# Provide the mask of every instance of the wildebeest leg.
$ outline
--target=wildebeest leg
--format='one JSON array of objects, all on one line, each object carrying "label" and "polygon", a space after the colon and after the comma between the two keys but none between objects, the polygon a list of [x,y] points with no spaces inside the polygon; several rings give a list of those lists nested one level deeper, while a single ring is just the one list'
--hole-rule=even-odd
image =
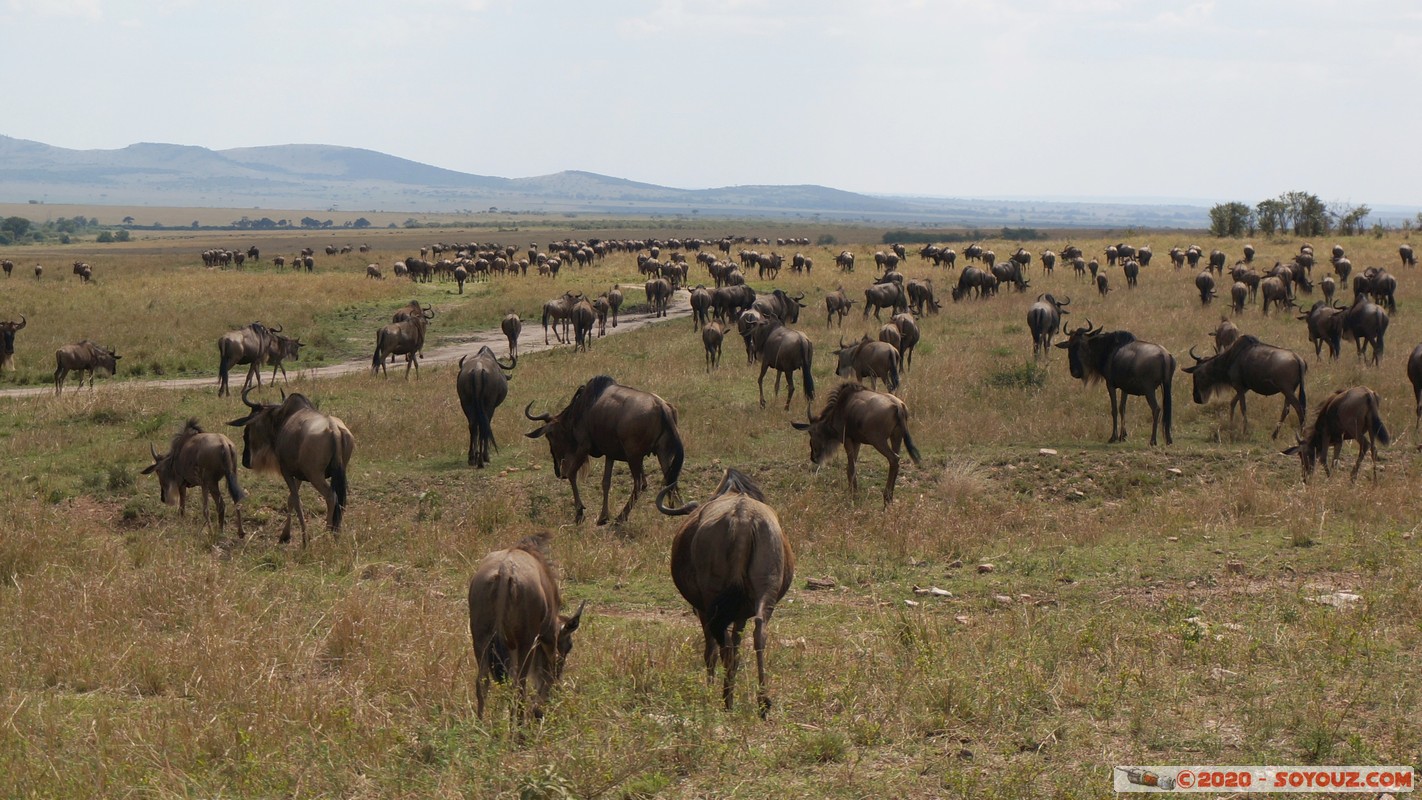
[{"label": "wildebeest leg", "polygon": [[719,642],[724,634],[724,630],[719,635],[710,625],[709,611],[702,614],[701,622],[703,627],[704,645],[703,659],[706,666],[708,685],[714,683],[715,671],[718,658]]},{"label": "wildebeest leg", "polygon": [[859,443],[851,440],[846,440],[844,444],[847,461],[847,477],[849,488],[852,494],[857,493],[858,488],[857,484],[856,461],[859,447]]},{"label": "wildebeest leg", "polygon": [[890,442],[886,441],[873,443],[872,446],[885,457],[888,463],[888,476],[883,494],[886,507],[891,503],[897,478],[900,470],[900,463],[901,459],[895,448],[890,446]]},{"label": "wildebeest leg", "polygon": [[1122,440],[1124,437],[1118,434],[1118,418],[1121,412],[1118,409],[1115,389],[1108,386],[1108,397],[1112,418],[1112,433],[1107,443],[1115,443]]},{"label": "wildebeest leg", "polygon": [[260,378],[260,365],[254,361],[249,366],[249,371],[243,387],[244,391],[251,386],[254,378],[258,389],[262,384]]},{"label": "wildebeest leg", "polygon": [[186,486],[179,485],[178,489],[179,503],[179,509],[180,517],[185,517],[186,493]]},{"label": "wildebeest leg", "polygon": [[[1369,450],[1369,443],[1365,434],[1359,436],[1358,443],[1360,448],[1358,457],[1352,470],[1350,481],[1356,482],[1357,475],[1363,461]],[[1376,482],[1376,454],[1374,454],[1373,469],[1373,481]]]},{"label": "wildebeest leg", "polygon": [[761,718],[766,718],[771,707],[771,702],[768,695],[764,658],[767,636],[765,629],[769,619],[770,612],[763,603],[754,619],[753,642],[755,650],[758,682],[757,701]]},{"label": "wildebeest leg", "polygon": [[300,523],[302,534],[302,546],[304,550],[307,546],[308,538],[304,514],[301,507],[299,495],[299,480],[293,476],[285,476],[289,491],[287,507],[287,515],[282,533],[279,538],[279,543],[286,543],[290,541],[293,512]]},{"label": "wildebeest leg", "polygon": [[[209,529],[211,521],[209,506],[209,493],[212,490],[215,494],[216,486],[214,481],[210,490],[209,483],[205,481],[200,487],[202,495],[202,509],[204,521],[204,527]],[[223,520],[223,509],[221,497],[219,495],[214,498],[218,507],[219,528],[219,532],[222,532]]]},{"label": "wildebeest leg", "polygon": [[[338,499],[333,489],[324,476],[315,475],[308,479],[314,489],[320,494],[325,501],[327,506],[326,517],[327,526],[334,536],[338,536],[338,527],[334,524],[338,507]],[[303,532],[303,547],[305,544],[305,538],[306,534],[304,516],[302,520]],[[301,508],[298,500],[297,510],[301,514]]]},{"label": "wildebeest leg", "polygon": [[763,392],[763,381],[766,373],[769,368],[769,363],[763,359],[758,382],[760,401],[760,408],[766,408],[766,401]]},{"label": "wildebeest leg", "polygon": [[575,509],[575,523],[579,523],[583,521],[585,513],[585,507],[581,500],[577,482],[577,470],[574,470],[568,478],[572,491]]},{"label": "wildebeest leg", "polygon": [[[1247,437],[1249,433],[1247,411],[1246,391],[1240,391],[1236,398],[1238,402],[1243,422],[1243,434]],[[1232,423],[1232,415],[1231,417],[1231,425]]]},{"label": "wildebeest leg", "polygon": [[[610,518],[609,501],[610,490],[614,468],[614,459],[609,455],[605,460],[605,466],[602,483],[602,506],[600,515],[597,521],[598,526],[606,524]],[[633,490],[635,495],[636,482],[634,478]]]},{"label": "wildebeest leg", "polygon": [[1144,395],[1152,414],[1152,432],[1150,442],[1151,446],[1157,446],[1157,431],[1160,423],[1161,409],[1160,405],[1156,398],[1154,390]]},{"label": "wildebeest leg", "polygon": [[413,366],[418,378],[418,366],[415,353],[406,354],[407,364],[406,372],[404,375],[405,379],[408,380],[411,368]]},{"label": "wildebeest leg", "polygon": [[[1276,439],[1283,424],[1289,414],[1290,410],[1297,406],[1297,399],[1293,393],[1285,391],[1284,394],[1284,400],[1280,418],[1276,426],[1271,435],[1271,439]],[[1302,413],[1299,417],[1302,418]]]},{"label": "wildebeest leg", "polygon": [[721,649],[722,660],[724,671],[723,698],[725,708],[729,711],[733,707],[734,691],[734,682],[737,670],[740,643],[745,621],[739,620],[731,625],[729,633]]},{"label": "wildebeest leg", "polygon": [[[624,522],[629,518],[631,509],[642,492],[646,487],[646,475],[643,464],[642,459],[629,459],[629,468],[632,478],[632,492],[626,504],[616,520],[620,523]],[[611,470],[611,459],[609,458],[609,473]],[[603,513],[606,514],[606,508]]]},{"label": "wildebeest leg", "polygon": [[[786,382],[787,394],[785,405],[785,411],[789,411],[794,392],[794,371],[784,373]],[[781,373],[777,373],[777,384],[779,377]]]}]

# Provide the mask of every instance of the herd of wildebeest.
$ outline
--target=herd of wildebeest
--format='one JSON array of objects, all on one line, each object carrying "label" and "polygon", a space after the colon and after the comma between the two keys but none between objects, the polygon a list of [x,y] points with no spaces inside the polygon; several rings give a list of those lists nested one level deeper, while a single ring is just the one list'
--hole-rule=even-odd
[{"label": "herd of wildebeest", "polygon": [[[484,279],[533,272],[553,279],[564,264],[590,266],[612,252],[635,253],[650,313],[665,317],[675,292],[687,289],[694,331],[700,331],[708,372],[720,368],[722,340],[733,329],[743,340],[748,365],[759,364],[760,406],[765,407],[764,378],[771,369],[787,382],[785,409],[790,409],[798,371],[809,420],[790,424],[808,433],[811,460],[822,465],[844,446],[850,491],[857,491],[856,457],[863,444],[878,450],[889,462],[883,502],[892,502],[903,446],[916,464],[921,458],[908,429],[909,408],[896,394],[920,337],[917,319],[941,311],[931,278],[907,280],[899,269],[909,258],[900,244],[874,254],[875,278],[863,289],[862,317],[891,312],[875,340],[839,341],[833,372],[843,378],[814,415],[813,344],[797,326],[805,298],[779,288],[758,292],[746,283],[747,272],[772,282],[783,267],[808,274],[814,262],[798,252],[791,259],[746,248],[732,257],[733,244],[771,244],[743,236],[716,240],[567,240],[525,252],[499,245],[434,245],[394,264],[392,273],[416,281]],[[577,478],[590,459],[605,458],[599,524],[607,523],[614,461],[628,464],[633,488],[616,521],[625,521],[647,483],[643,460],[654,455],[663,476],[654,506],[664,514],[688,516],[672,541],[673,582],[701,619],[708,680],[724,665],[723,702],[730,708],[739,643],[746,623],[752,621],[762,715],[769,709],[764,660],[767,622],[792,580],[794,557],[775,512],[751,478],[731,468],[708,500],[671,507],[685,459],[675,406],[655,394],[624,385],[604,374],[575,388],[567,405],[556,414],[523,412],[537,427],[525,436],[547,440],[555,478],[569,481],[577,522],[585,515]],[[324,497],[328,529],[338,534],[347,502],[347,474],[355,439],[344,423],[296,392],[275,403],[255,403],[247,396],[266,365],[285,376],[284,360],[298,358],[302,342],[277,327],[255,322],[219,337],[219,395],[229,395],[229,370],[249,366],[240,398],[250,412],[228,424],[243,429],[242,466],[281,476],[289,491],[281,542],[290,541],[293,513],[308,543],[298,487],[308,482]],[[512,676],[520,694],[514,713],[537,713],[565,662],[583,611],[564,616],[544,534],[487,555],[469,585],[470,630],[478,663],[477,700],[482,717],[489,681]],[[1227,273],[1233,312],[1262,295],[1262,312],[1298,310],[1316,352],[1337,359],[1343,338],[1355,341],[1359,359],[1379,364],[1396,288],[1396,277],[1380,266],[1355,274],[1342,246],[1334,246],[1320,285],[1324,298],[1303,309],[1296,293],[1314,291],[1312,246],[1261,273],[1249,245],[1230,269],[1225,252],[1190,246],[1169,252],[1174,269],[1206,267],[1194,279],[1201,305],[1210,305]],[[1320,463],[1329,472],[1346,439],[1360,445],[1353,480],[1367,455],[1388,442],[1377,393],[1361,385],[1333,391],[1307,419],[1306,359],[1289,349],[1264,343],[1221,318],[1210,355],[1191,353],[1192,401],[1203,405],[1218,393],[1232,393],[1230,421],[1238,405],[1248,432],[1247,393],[1284,396],[1275,438],[1292,411],[1300,434],[1287,452],[1298,454],[1306,480]],[[1172,385],[1177,359],[1163,347],[1093,324],[1063,329],[1071,298],[1041,294],[1026,309],[1034,357],[1065,349],[1072,378],[1106,385],[1112,420],[1111,443],[1126,439],[1125,399],[1141,395],[1152,411],[1151,445],[1172,442]],[[162,502],[185,507],[187,488],[201,487],[204,520],[212,498],[220,532],[226,524],[222,483],[233,503],[239,537],[244,536],[236,445],[191,419],[143,472],[158,477]],[[1113,290],[1102,264],[1072,245],[1034,255],[1020,247],[1004,261],[976,244],[965,248],[951,300],[988,299],[1004,288],[1026,294],[1034,260],[1047,273],[1067,267],[1103,295]],[[516,366],[523,319],[511,312],[500,323],[509,345],[506,363],[487,346],[460,359],[455,389],[469,428],[468,463],[479,468],[489,464],[493,414],[508,395],[508,375]],[[540,312],[545,335],[584,351],[617,320],[624,290],[618,284],[594,298],[570,291],[546,301]],[[377,331],[370,369],[378,375],[399,355],[416,371],[434,308],[412,300]],[[69,373],[114,372],[117,352],[86,340],[56,352],[55,391],[60,392]],[[1107,266],[1118,266],[1129,290],[1152,260],[1151,249],[1121,243],[1104,250]],[[857,301],[841,287],[825,295],[826,326],[841,325]],[[255,246],[245,251],[209,250],[201,254],[205,267],[238,266],[261,257]],[[12,365],[15,336],[28,320],[0,321],[0,365]],[[1422,344],[1406,362],[1418,415],[1422,419]],[[956,271],[959,252],[929,244],[918,251],[919,258]],[[845,249],[834,260],[844,278],[855,271],[855,254]],[[314,269],[311,248],[291,258],[295,268]],[[1416,266],[1410,245],[1398,247],[1402,266]],[[706,269],[714,285],[689,283],[697,268]],[[77,261],[73,272],[88,283],[93,269]],[[1353,291],[1346,307],[1334,297],[1341,285]],[[531,707],[524,693],[530,678],[537,696]],[[381,266],[370,264],[366,276],[382,279]],[[776,246],[808,244],[808,239],[788,239]],[[327,247],[328,256],[351,250]]]}]

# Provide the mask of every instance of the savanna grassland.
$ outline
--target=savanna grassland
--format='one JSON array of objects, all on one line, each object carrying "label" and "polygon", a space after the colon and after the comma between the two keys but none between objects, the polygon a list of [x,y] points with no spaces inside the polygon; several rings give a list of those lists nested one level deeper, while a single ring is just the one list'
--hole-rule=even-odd
[{"label": "savanna grassland", "polygon": [[[274,271],[269,256],[327,242],[328,233],[262,240],[263,264],[240,271],[203,269],[199,249],[248,244],[243,234],[141,239],[119,246],[7,250],[17,274],[0,282],[0,319],[29,318],[0,388],[47,384],[57,346],[88,336],[119,350],[119,375],[59,397],[0,398],[0,795],[19,797],[1064,797],[1108,796],[1113,764],[1422,764],[1422,579],[1417,491],[1422,475],[1404,361],[1422,337],[1418,272],[1397,266],[1397,237],[1341,239],[1355,267],[1388,266],[1400,287],[1382,365],[1314,359],[1303,324],[1290,314],[1261,316],[1257,303],[1235,321],[1246,332],[1307,355],[1310,406],[1334,389],[1363,383],[1379,391],[1392,436],[1376,483],[1338,471],[1303,484],[1297,460],[1278,453],[1295,428],[1270,441],[1280,398],[1251,398],[1251,434],[1228,424],[1227,400],[1193,405],[1188,375],[1174,377],[1174,445],[1149,448],[1149,415],[1139,397],[1128,403],[1129,440],[1111,446],[1106,390],[1071,379],[1061,350],[1034,365],[1025,317],[1039,291],[1071,296],[1067,324],[1092,322],[1165,345],[1186,365],[1228,305],[1199,306],[1192,270],[1171,270],[1165,251],[1194,241],[1238,259],[1243,243],[1174,232],[1059,236],[1029,249],[1073,243],[1098,256],[1109,241],[1151,245],[1157,257],[1132,291],[1114,268],[1106,298],[1061,269],[1049,277],[1034,263],[1029,292],[952,304],[947,291],[957,275],[911,256],[902,271],[934,280],[944,310],[919,320],[924,336],[901,390],[924,463],[905,466],[892,507],[882,509],[883,459],[864,449],[857,497],[846,491],[843,454],[818,471],[809,463],[801,401],[762,408],[738,339],[728,337],[722,369],[708,375],[688,318],[520,359],[493,428],[501,448],[484,471],[465,466],[467,427],[454,395],[454,366],[427,365],[417,379],[293,375],[289,384],[347,423],[356,438],[345,531],[336,539],[320,528],[320,498],[304,489],[312,547],[277,544],[286,493],[271,476],[243,472],[248,539],[204,529],[197,506],[181,519],[140,471],[190,416],[215,432],[244,411],[238,399],[216,397],[216,337],[257,318],[310,342],[296,368],[368,357],[375,330],[408,299],[433,304],[432,345],[491,326],[510,308],[533,321],[542,302],[567,290],[641,285],[630,254],[550,279],[508,278],[468,285],[365,279],[366,262],[388,264],[433,241],[546,242],[562,233],[370,231],[371,254],[321,258],[313,275]],[[754,669],[743,666],[733,713],[703,678],[700,629],[668,579],[668,544],[680,521],[660,516],[646,497],[621,528],[572,524],[571,496],[520,410],[557,411],[584,380],[603,372],[674,403],[687,449],[683,496],[703,499],[731,465],[759,480],[797,552],[797,578],[769,627],[770,718],[754,713]],[[519,735],[508,723],[509,691],[496,688],[489,717],[477,720],[464,588],[483,554],[549,529],[568,601],[589,603],[567,671],[542,721]],[[799,248],[816,263],[810,276],[783,271],[775,284],[806,297],[800,328],[814,339],[818,405],[833,386],[832,349],[879,326],[860,314],[880,231],[862,230],[861,243]],[[840,284],[860,302],[842,330],[825,328],[823,295]],[[1297,252],[1297,239],[1255,240],[1264,268]],[[175,390],[145,384],[151,377],[211,376],[212,384]],[[845,246],[859,255],[856,273],[838,273],[832,256]],[[82,286],[68,268],[79,257],[94,265],[95,283]],[[600,463],[582,485],[595,518]],[[628,476],[618,467],[612,503],[626,499]],[[1004,259],[1018,243],[984,241]]]}]

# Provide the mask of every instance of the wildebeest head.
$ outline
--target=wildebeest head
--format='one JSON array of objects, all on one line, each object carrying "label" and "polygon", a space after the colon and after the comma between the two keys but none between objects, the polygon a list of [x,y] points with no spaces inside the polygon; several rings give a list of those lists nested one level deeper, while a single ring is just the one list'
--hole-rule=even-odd
[{"label": "wildebeest head", "polygon": [[177,494],[182,482],[177,467],[177,455],[182,446],[193,436],[204,432],[195,418],[190,418],[183,429],[173,439],[167,453],[160,455],[150,443],[150,452],[155,462],[140,472],[145,475],[154,474],[159,479],[161,501],[168,505],[175,505],[177,501]]},{"label": "wildebeest head", "polygon": [[545,438],[548,443],[556,477],[560,479],[570,477],[577,466],[578,423],[583,415],[609,386],[615,385],[615,380],[608,376],[598,376],[578,388],[567,406],[556,415],[545,414],[535,415],[531,413],[532,401],[525,408],[526,419],[543,423],[540,427],[524,435],[529,438]]},{"label": "wildebeest head", "polygon": [[1068,362],[1070,373],[1073,378],[1081,380],[1087,379],[1089,374],[1088,367],[1088,351],[1090,342],[1101,334],[1103,328],[1099,327],[1093,328],[1091,322],[1088,318],[1086,326],[1077,328],[1069,332],[1066,341],[1057,343],[1053,346],[1068,351]]},{"label": "wildebeest head", "polygon": [[243,443],[242,466],[257,471],[279,471],[275,446],[278,434],[288,418],[299,410],[315,408],[314,404],[302,393],[285,394],[282,404],[259,404],[248,400],[249,387],[242,392],[242,402],[252,410],[247,416],[228,422],[231,426],[243,428]]}]

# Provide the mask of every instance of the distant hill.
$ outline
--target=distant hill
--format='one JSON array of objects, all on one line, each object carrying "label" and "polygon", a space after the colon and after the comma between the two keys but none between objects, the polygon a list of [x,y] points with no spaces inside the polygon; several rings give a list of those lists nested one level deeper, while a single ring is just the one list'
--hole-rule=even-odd
[{"label": "distant hill", "polygon": [[623,214],[699,214],[710,217],[804,217],[831,220],[937,226],[1142,227],[1206,228],[1207,208],[1188,204],[1147,204],[871,196],[815,185],[751,185],[692,190],[666,187],[580,171],[514,179],[462,173],[359,148],[304,144],[214,150],[193,146],[141,142],[118,150],[72,150],[0,135],[0,202],[46,202],[237,208],[340,208],[351,210],[430,212],[497,208],[504,211]]}]

